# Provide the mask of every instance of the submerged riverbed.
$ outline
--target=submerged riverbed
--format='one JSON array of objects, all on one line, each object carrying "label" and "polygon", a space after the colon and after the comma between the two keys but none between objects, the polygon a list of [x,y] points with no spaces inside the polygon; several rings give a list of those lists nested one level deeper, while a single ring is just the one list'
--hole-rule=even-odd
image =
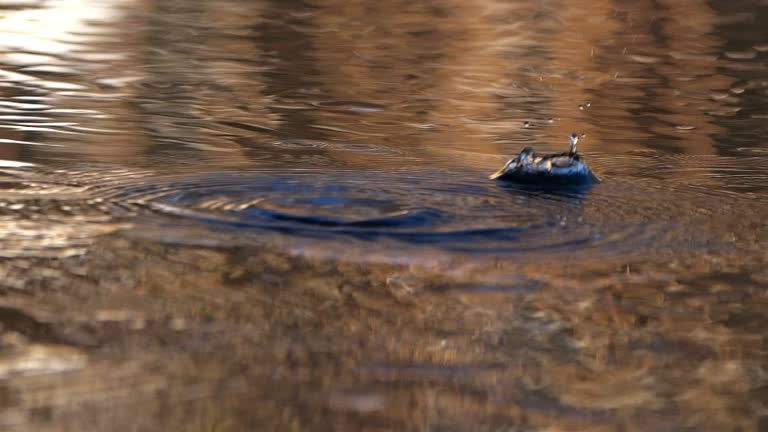
[{"label": "submerged riverbed", "polygon": [[[768,428],[768,173],[768,26],[768,5],[758,1],[434,1],[20,0],[0,3],[0,426],[3,430],[364,431],[759,431]],[[585,189],[556,191],[516,187],[487,178],[526,145],[541,151],[565,151],[572,131],[582,134],[579,150],[603,181]]]}]

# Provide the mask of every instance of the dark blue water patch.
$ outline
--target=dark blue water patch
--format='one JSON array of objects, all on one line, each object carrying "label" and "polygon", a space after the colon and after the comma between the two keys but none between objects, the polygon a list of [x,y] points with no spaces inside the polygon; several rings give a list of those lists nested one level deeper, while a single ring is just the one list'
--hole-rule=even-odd
[{"label": "dark blue water patch", "polygon": [[584,176],[551,176],[552,177],[543,181],[529,176],[521,181],[511,180],[497,179],[496,182],[499,187],[512,193],[539,193],[543,195],[547,195],[577,199],[584,198],[591,192],[592,188],[602,181],[596,180],[591,180],[585,181]]},{"label": "dark blue water patch", "polygon": [[[462,254],[531,254],[542,257],[566,254],[624,256],[684,250],[726,251],[728,244],[720,234],[718,211],[727,208],[689,188],[683,190],[669,189],[666,194],[680,194],[682,199],[670,201],[656,193],[663,184],[609,180],[589,189],[554,189],[496,183],[487,179],[487,173],[479,171],[421,170],[403,171],[339,171],[333,172],[279,171],[227,172],[140,180],[133,188],[122,187],[110,196],[142,204],[160,218],[156,222],[173,229],[174,224],[206,230],[214,237],[237,244],[257,241],[266,234],[275,234],[285,239],[318,239],[340,245],[347,241],[362,242],[377,250],[408,245],[433,247]],[[686,203],[697,203],[695,209]],[[169,233],[176,240],[180,235]]]},{"label": "dark blue water patch", "polygon": [[353,238],[358,240],[373,241],[386,238],[416,244],[442,246],[457,250],[474,250],[486,243],[488,251],[519,251],[525,248],[500,248],[491,244],[519,242],[526,233],[543,229],[556,229],[558,224],[551,222],[547,224],[521,227],[478,228],[447,230],[436,230],[440,222],[450,219],[450,215],[433,209],[424,210],[387,217],[364,220],[352,221],[312,216],[302,216],[261,209],[253,209],[228,215],[203,212],[155,203],[149,207],[161,212],[197,221],[214,228],[222,229],[235,233],[239,231],[267,230],[288,235],[315,238]]},{"label": "dark blue water patch", "polygon": [[492,228],[476,228],[445,230],[436,230],[437,220],[450,218],[445,213],[426,211],[392,217],[350,222],[317,217],[292,215],[269,211],[251,211],[235,217],[192,211],[155,204],[152,208],[165,214],[180,217],[188,221],[196,221],[207,226],[210,230],[226,234],[233,239],[246,233],[254,234],[260,231],[267,231],[293,237],[334,241],[354,240],[368,242],[372,245],[381,240],[397,241],[405,244],[436,247],[460,253],[505,254],[532,252],[552,252],[588,248],[591,244],[600,242],[598,237],[582,230],[565,229],[555,221],[521,227],[511,226]]},{"label": "dark blue water patch", "polygon": [[242,212],[245,218],[255,222],[261,220],[299,223],[304,225],[331,228],[353,228],[370,230],[383,229],[389,229],[412,228],[433,225],[446,215],[438,211],[426,209],[393,216],[355,221],[348,221],[324,217],[295,215],[286,213],[282,213],[270,210],[250,208]]},{"label": "dark blue water patch", "polygon": [[[441,246],[460,251],[476,251],[483,241],[492,240],[496,242],[519,242],[527,229],[517,228],[477,229],[444,232],[414,231],[399,232],[388,229],[389,227],[379,221],[349,224],[345,225],[317,225],[314,219],[307,227],[306,220],[301,219],[277,217],[278,221],[300,222],[302,224],[275,224],[255,223],[243,220],[237,221],[226,221],[221,219],[207,218],[200,221],[213,225],[237,230],[242,229],[264,229],[289,235],[316,238],[340,238],[345,237],[368,241],[374,241],[385,238],[415,244]],[[505,251],[509,252],[526,250],[522,248],[506,248],[490,247],[485,250],[498,252]]]},{"label": "dark blue water patch", "polygon": [[571,189],[588,191],[593,184],[601,181],[591,173],[585,174],[571,174],[555,175],[547,173],[538,173],[534,174],[518,172],[512,172],[497,178],[496,181],[501,184],[516,185],[543,190],[551,190],[555,191]]},{"label": "dark blue water patch", "polygon": [[[292,236],[341,240],[345,238],[372,242],[383,239],[421,245],[429,245],[459,251],[484,251],[507,252],[533,250],[560,244],[570,247],[590,241],[591,234],[570,232],[561,226],[562,211],[571,212],[579,207],[583,195],[539,196],[534,192],[515,194],[486,180],[482,173],[476,173],[479,183],[471,177],[439,172],[425,173],[397,173],[365,172],[317,176],[298,174],[292,176],[283,174],[269,175],[200,177],[165,185],[166,193],[157,194],[145,204],[157,212],[204,224],[211,229],[228,231],[232,234],[265,230]],[[140,186],[139,191],[146,193],[146,186]]]}]

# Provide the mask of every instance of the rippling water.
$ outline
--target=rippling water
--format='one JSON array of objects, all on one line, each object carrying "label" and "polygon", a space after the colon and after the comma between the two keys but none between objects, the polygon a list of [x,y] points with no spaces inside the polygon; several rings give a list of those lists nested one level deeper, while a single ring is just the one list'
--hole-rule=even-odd
[{"label": "rippling water", "polygon": [[[508,1],[216,0],[0,0],[0,424],[4,430],[372,430],[459,431],[476,430],[759,431],[768,428],[768,225],[768,142],[768,3],[757,1]],[[557,190],[490,182],[487,176],[527,145],[542,151],[563,151],[573,130],[583,135],[579,150],[603,181],[588,188]]]}]

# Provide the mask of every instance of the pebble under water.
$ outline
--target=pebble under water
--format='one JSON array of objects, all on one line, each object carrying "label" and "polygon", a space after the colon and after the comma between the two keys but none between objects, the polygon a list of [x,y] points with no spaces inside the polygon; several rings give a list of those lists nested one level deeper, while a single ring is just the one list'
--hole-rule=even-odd
[{"label": "pebble under water", "polygon": [[[768,4],[759,1],[609,2],[289,0],[162,0],[0,0],[0,429],[12,431],[375,431],[760,431],[768,429],[768,207]],[[582,188],[542,188],[491,181],[487,177],[528,145],[542,152],[565,152],[571,131],[582,133],[579,151],[602,181]]]}]

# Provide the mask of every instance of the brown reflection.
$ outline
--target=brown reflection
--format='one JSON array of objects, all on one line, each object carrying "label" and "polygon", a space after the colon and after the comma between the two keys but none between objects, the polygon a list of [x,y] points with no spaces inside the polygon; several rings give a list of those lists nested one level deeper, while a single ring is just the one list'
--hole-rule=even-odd
[{"label": "brown reflection", "polygon": [[[79,160],[82,155],[91,160],[125,161],[141,153],[143,139],[134,133],[118,133],[132,122],[130,92],[121,92],[114,83],[129,82],[134,76],[107,77],[112,70],[136,70],[133,59],[120,52],[126,41],[114,33],[103,31],[104,26],[125,21],[117,3],[103,3],[89,8],[73,0],[51,3],[32,3],[8,12],[0,25],[5,34],[2,43],[6,50],[0,61],[16,73],[13,78],[21,88],[25,87],[40,99],[41,108],[32,112],[18,110],[14,113],[30,115],[29,121],[10,122],[26,132],[23,140],[29,141],[28,150],[29,155],[54,155],[54,159]],[[119,34],[135,45],[134,33]]]},{"label": "brown reflection", "polygon": [[[722,42],[710,34],[716,18],[704,2],[684,7],[695,19],[690,25],[696,30],[683,29],[676,18],[657,19],[658,11],[650,5],[632,4],[625,10],[611,2],[557,6],[485,2],[479,5],[460,3],[371,5],[366,3],[340,4],[324,1],[306,15],[315,26],[302,35],[312,41],[313,66],[324,91],[317,98],[378,103],[387,109],[368,116],[320,110],[309,112],[312,124],[328,126],[332,139],[365,141],[430,155],[435,163],[468,164],[449,150],[462,150],[481,153],[504,153],[496,142],[533,142],[548,149],[561,146],[569,131],[588,131],[590,136],[582,148],[616,154],[636,149],[643,144],[653,147],[673,145],[680,152],[711,153],[711,136],[721,130],[711,123],[711,113],[720,109],[720,102],[712,99],[711,88],[727,88],[733,79],[718,75],[713,54]],[[341,155],[337,156],[365,165],[375,163],[368,155]],[[681,76],[682,63],[694,65],[694,76]],[[634,34],[644,24],[651,33]],[[677,9],[670,8],[670,18],[682,15]],[[522,130],[525,124],[534,126],[531,131]],[[684,140],[679,146],[668,143]]]},{"label": "brown reflection", "polygon": [[[228,1],[214,7],[196,2],[145,3],[140,14],[128,15],[114,6],[92,29],[94,37],[81,41],[96,53],[64,65],[76,69],[93,89],[59,92],[57,102],[76,112],[56,115],[57,119],[79,121],[83,111],[92,113],[78,136],[57,133],[54,139],[64,143],[67,151],[93,154],[103,161],[174,158],[238,165],[249,161],[263,165],[302,163],[367,167],[421,164],[425,159],[434,165],[488,166],[492,159],[482,156],[513,153],[526,143],[550,150],[562,147],[570,130],[589,133],[582,149],[618,155],[644,147],[693,154],[712,154],[713,136],[723,131],[711,119],[733,113],[739,97],[726,92],[734,79],[719,73],[717,55],[724,42],[712,33],[719,19],[705,1],[678,3],[571,2],[564,4],[495,1],[412,3],[336,2],[326,1],[244,5]],[[273,146],[274,141],[298,139],[331,142],[321,149],[308,144]],[[120,22],[138,31],[104,30],[108,22]],[[107,61],[93,68],[84,63],[101,55]]]},{"label": "brown reflection", "polygon": [[[243,62],[254,54],[251,44],[241,42],[238,33],[244,25],[258,19],[258,9],[250,8],[237,15],[229,13],[222,17],[205,2],[197,1],[154,2],[148,18],[143,62],[146,75],[136,102],[140,120],[139,127],[145,129],[152,145],[148,156],[173,154],[173,158],[187,158],[191,160],[212,161],[223,167],[238,165],[245,161],[241,147],[233,140],[234,136],[245,134],[237,127],[245,116],[256,116],[264,112],[265,98],[261,93],[258,81],[250,77],[247,85],[241,83],[242,68],[233,67],[231,58],[243,57]],[[233,133],[229,124],[234,124],[239,133]],[[224,3],[221,10],[232,11]],[[218,31],[220,26],[231,31]]]},{"label": "brown reflection", "polygon": [[[227,251],[188,247],[172,247],[105,237],[83,258],[53,261],[22,259],[0,263],[6,277],[0,287],[21,279],[23,291],[8,292],[1,310],[0,375],[6,378],[0,403],[0,424],[56,430],[98,426],[102,430],[137,428],[173,430],[251,430],[255,428],[310,430],[423,429],[466,430],[482,425],[495,429],[521,426],[536,429],[645,431],[663,427],[718,431],[735,426],[756,432],[766,378],[759,372],[766,348],[760,331],[768,318],[759,297],[767,282],[749,275],[750,271],[722,272],[700,265],[672,283],[659,273],[659,262],[632,262],[633,275],[618,273],[600,263],[542,273],[542,265],[516,266],[516,275],[538,281],[534,290],[513,292],[483,290],[445,277],[447,269],[389,265],[362,266],[295,257],[248,248]],[[45,270],[23,275],[26,268]]]},{"label": "brown reflection", "polygon": [[613,14],[617,29],[609,43],[605,43],[596,60],[604,68],[613,71],[614,77],[594,90],[596,103],[589,113],[590,122],[603,143],[599,150],[610,148],[610,152],[628,152],[642,147],[692,154],[714,154],[714,137],[724,131],[715,124],[716,115],[732,100],[719,97],[736,79],[721,74],[718,56],[724,41],[712,33],[719,18],[704,0],[689,2],[618,2]]},{"label": "brown reflection", "polygon": [[[463,2],[415,3],[402,2],[374,4],[362,2],[354,4],[325,1],[317,3],[318,11],[312,16],[317,27],[328,31],[319,31],[313,38],[318,76],[331,99],[377,103],[383,107],[381,112],[363,116],[318,112],[315,121],[338,125],[346,124],[355,132],[339,138],[361,140],[400,148],[408,155],[416,154],[432,159],[436,164],[463,165],[477,163],[469,159],[474,154],[498,154],[497,140],[519,131],[528,116],[542,118],[544,98],[532,99],[524,106],[529,90],[516,85],[514,70],[519,68],[515,60],[531,49],[531,35],[535,30],[521,24],[516,17],[533,15],[536,11],[534,6],[496,2],[469,3]],[[371,164],[365,154],[348,158],[358,164]],[[518,112],[513,114],[505,105],[514,105]]]}]

